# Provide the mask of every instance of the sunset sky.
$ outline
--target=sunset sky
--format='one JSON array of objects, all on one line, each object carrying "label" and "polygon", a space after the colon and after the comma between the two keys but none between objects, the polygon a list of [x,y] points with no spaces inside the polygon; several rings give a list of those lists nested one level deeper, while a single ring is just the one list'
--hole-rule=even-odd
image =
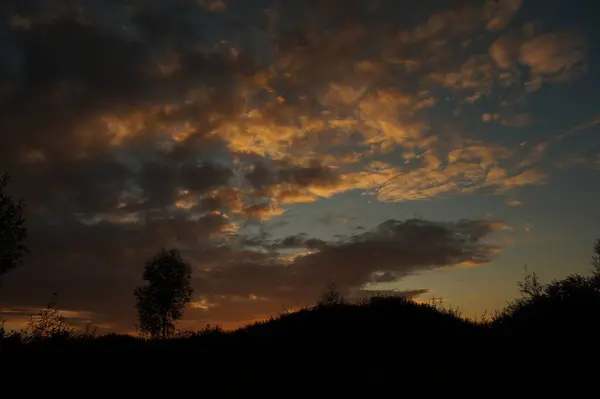
[{"label": "sunset sky", "polygon": [[57,291],[59,306],[75,325],[90,322],[105,330],[131,332],[135,325],[134,288],[140,284],[144,262],[163,247],[178,248],[192,265],[195,295],[178,327],[191,329],[217,323],[227,328],[314,303],[331,279],[348,298],[360,298],[372,290],[392,291],[421,300],[437,297],[471,317],[499,308],[518,294],[516,283],[525,276],[524,264],[544,280],[589,271],[594,239],[600,236],[600,65],[599,6],[592,0],[396,0],[3,0],[0,9],[0,171],[12,175],[11,194],[26,200],[30,252],[21,268],[5,274],[0,289],[0,315],[18,328]]}]

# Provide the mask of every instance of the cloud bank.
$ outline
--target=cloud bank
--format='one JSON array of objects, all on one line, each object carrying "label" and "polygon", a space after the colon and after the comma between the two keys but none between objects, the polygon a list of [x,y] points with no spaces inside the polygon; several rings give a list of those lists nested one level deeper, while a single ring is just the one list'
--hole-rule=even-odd
[{"label": "cloud bank", "polygon": [[[94,320],[123,330],[132,325],[132,289],[138,282],[143,261],[163,246],[178,246],[195,266],[197,294],[189,316],[192,320],[239,322],[259,318],[284,306],[295,307],[311,303],[329,278],[350,294],[373,282],[394,281],[423,270],[451,265],[485,263],[499,250],[483,240],[503,224],[483,221],[435,222],[422,220],[390,221],[338,241],[302,235],[284,237],[250,234],[248,227],[281,222],[287,211],[297,205],[335,199],[338,195],[357,190],[382,202],[411,201],[477,193],[509,195],[519,188],[548,182],[544,145],[510,145],[477,133],[498,121],[507,129],[518,129],[536,120],[518,105],[544,87],[578,79],[588,71],[586,38],[576,32],[540,30],[527,21],[518,20],[522,1],[459,1],[450,9],[440,2],[352,1],[259,2],[175,0],[50,2],[9,0],[1,5],[0,74],[0,168],[12,174],[15,193],[27,200],[32,254],[26,267],[7,276],[1,301],[5,309],[40,307],[51,292],[58,291],[65,308],[94,315]],[[475,105],[485,109],[477,114],[478,130],[468,126],[460,116],[474,112]],[[495,93],[510,89],[501,100]]]}]

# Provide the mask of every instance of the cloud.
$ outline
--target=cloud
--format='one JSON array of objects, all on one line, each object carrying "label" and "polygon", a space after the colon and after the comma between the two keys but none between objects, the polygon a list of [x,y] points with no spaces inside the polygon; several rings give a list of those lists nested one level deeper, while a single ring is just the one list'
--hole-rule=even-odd
[{"label": "cloud", "polygon": [[313,249],[320,249],[326,247],[326,242],[322,240],[314,238],[307,238],[304,234],[300,234],[302,235],[288,236],[281,240],[275,242],[274,246],[272,247],[281,249],[292,248],[305,248],[310,250]]},{"label": "cloud", "polygon": [[198,4],[207,9],[214,12],[222,12],[226,10],[228,5],[228,0],[198,0]]},{"label": "cloud", "polygon": [[531,168],[525,170],[520,173],[502,181],[500,185],[497,188],[497,192],[501,193],[505,193],[516,187],[534,184],[543,184],[547,183],[548,175],[540,170],[535,168]]},{"label": "cloud", "polygon": [[586,130],[599,124],[600,124],[600,116],[596,116],[590,120],[585,122],[569,128],[561,132],[557,139],[562,140],[575,134]]},{"label": "cloud", "polygon": [[[226,14],[223,2],[178,1],[174,3],[152,3],[126,9],[106,7],[106,14],[93,14],[84,6],[80,12],[92,23],[82,23],[81,14],[72,14],[67,6],[13,14],[31,21],[29,29],[13,27],[19,72],[29,83],[13,88],[1,118],[13,138],[3,155],[7,170],[19,170],[22,163],[37,165],[39,181],[54,174],[50,181],[62,180],[63,169],[71,169],[81,161],[106,163],[100,170],[113,170],[120,180],[113,185],[114,192],[140,189],[151,205],[164,206],[168,201],[188,207],[204,201],[202,190],[190,190],[189,180],[180,183],[193,164],[219,168],[225,183],[254,154],[252,162],[270,168],[268,159],[287,164],[288,173],[327,171],[327,180],[297,181],[295,176],[276,176],[270,186],[237,198],[249,215],[281,215],[281,206],[327,198],[348,190],[376,188],[390,176],[364,171],[343,171],[351,165],[361,166],[387,152],[402,149],[406,160],[423,150],[440,152],[429,126],[418,114],[440,102],[426,87],[401,92],[389,84],[388,77],[400,60],[389,55],[398,45],[398,36],[386,34],[377,21],[383,9],[344,8],[347,23],[332,22],[334,33],[326,39],[307,25],[292,35],[281,30],[277,21],[284,14],[297,14],[294,7],[270,10],[269,29],[273,29],[274,65],[262,66],[264,61],[235,35],[257,22],[249,18],[234,29],[212,32],[222,38],[204,44],[205,31],[191,20],[217,18],[210,10]],[[501,2],[495,5],[437,11],[428,19],[427,28],[415,27],[415,39],[428,40],[440,29],[473,31],[480,24],[510,15],[520,8],[518,2]],[[494,71],[484,55],[469,57],[457,71],[432,74],[433,80],[450,89],[467,89],[479,96],[492,90]],[[361,49],[375,38],[383,40],[380,54],[365,60]],[[327,21],[334,15],[333,7],[306,2],[307,15],[319,11]],[[169,188],[157,190],[149,183],[161,181]],[[260,194],[269,199],[269,205],[255,203]],[[229,82],[238,89],[223,90]],[[307,67],[317,61],[323,68]],[[20,180],[33,180],[26,172]],[[418,190],[426,194],[428,186]],[[408,70],[405,79],[412,79]]]},{"label": "cloud", "polygon": [[[17,309],[0,308],[0,315],[9,319],[8,329],[14,329],[18,330],[27,329],[29,325],[39,319],[39,315],[47,309],[45,308],[15,308]],[[70,326],[82,328],[90,323],[95,318],[93,313],[82,311],[75,311],[63,309],[57,309],[57,314],[65,318]],[[94,327],[104,329],[110,326],[108,326],[99,324]]]},{"label": "cloud", "polygon": [[535,90],[541,86],[544,82],[560,82],[569,81],[579,77],[587,72],[587,42],[584,38],[577,34],[569,32],[563,32],[559,33],[549,33],[538,36],[522,44],[519,50],[519,61],[530,68],[531,77],[528,83],[529,90]]},{"label": "cloud", "polygon": [[499,114],[495,113],[486,113],[482,114],[482,121],[484,122],[488,122],[499,119]]},{"label": "cloud", "polygon": [[493,84],[494,75],[493,74],[493,68],[487,56],[471,56],[465,63],[461,65],[458,71],[446,73],[433,73],[431,76],[434,81],[437,81],[446,87],[456,89],[470,89],[480,91],[488,91]]},{"label": "cloud", "polygon": [[505,27],[519,10],[522,5],[522,0],[500,0],[498,1],[490,0],[483,2],[464,2],[453,9],[448,9],[432,13],[425,22],[420,24],[415,29],[403,31],[400,36],[404,42],[421,41],[457,35],[465,35],[471,33],[479,28],[484,28],[491,31],[496,31]]},{"label": "cloud", "polygon": [[[61,308],[84,313],[96,324],[111,324],[113,329],[129,331],[133,322],[133,288],[139,283],[144,260],[163,244],[171,240],[181,248],[185,256],[194,266],[195,303],[205,304],[190,308],[188,317],[213,322],[236,323],[277,312],[282,306],[295,307],[312,304],[331,278],[341,291],[350,295],[360,295],[364,285],[378,280],[375,274],[382,273],[393,280],[428,269],[467,262],[486,264],[498,249],[484,240],[493,233],[506,227],[502,223],[484,221],[434,222],[423,220],[387,221],[370,231],[337,241],[327,242],[301,235],[271,241],[264,239],[254,242],[271,249],[267,252],[233,243],[224,247],[221,241],[208,241],[208,237],[223,226],[224,220],[215,218],[193,222],[157,221],[143,225],[119,225],[104,223],[96,226],[72,225],[68,236],[39,237],[44,244],[36,245],[38,261],[32,260],[28,270],[22,269],[8,276],[3,295],[4,308],[35,307],[36,303],[47,300],[48,293],[58,291]],[[279,255],[288,248],[305,248],[314,251],[285,263]]]},{"label": "cloud", "polygon": [[[32,254],[24,268],[11,274],[3,306],[32,309],[42,307],[50,292],[58,291],[68,310],[92,313],[96,322],[129,329],[132,324],[132,289],[139,281],[144,260],[163,246],[179,246],[197,267],[200,297],[191,314],[201,319],[239,321],[263,316],[287,301],[293,307],[314,301],[326,275],[339,280],[344,290],[358,290],[378,272],[391,280],[447,263],[485,262],[495,251],[481,244],[461,241],[461,233],[479,229],[490,232],[498,227],[470,222],[450,224],[421,221],[389,222],[374,230],[334,241],[310,231],[305,236],[294,230],[304,214],[293,211],[328,201],[335,205],[341,195],[364,194],[379,202],[415,201],[476,193],[512,194],[517,187],[546,183],[549,177],[541,162],[545,152],[517,146],[474,132],[467,118],[469,107],[487,104],[482,120],[521,126],[533,121],[523,109],[500,109],[497,91],[524,88],[517,76],[525,67],[530,89],[540,82],[552,84],[576,77],[586,69],[585,38],[562,32],[510,34],[504,31],[521,7],[521,1],[465,1],[455,5],[438,2],[340,2],[336,1],[262,2],[260,8],[252,2],[191,0],[123,2],[80,1],[74,8],[70,1],[32,2],[9,0],[0,13],[0,124],[3,128],[0,169],[12,173],[14,194],[26,199]],[[348,222],[356,217],[341,209],[322,223],[339,222],[349,236],[358,229]],[[271,232],[278,225],[281,236],[254,236],[254,230]]]},{"label": "cloud", "polygon": [[[453,223],[447,222],[433,222],[415,219],[404,221],[388,220],[372,230],[337,242],[319,242],[318,250],[297,258],[285,266],[279,264],[246,262],[240,264],[234,263],[208,271],[199,278],[199,291],[207,301],[218,305],[204,310],[204,317],[209,317],[213,314],[220,319],[233,320],[239,316],[240,309],[231,310],[225,305],[236,298],[254,311],[253,316],[258,317],[276,311],[284,304],[288,307],[304,306],[314,303],[315,299],[324,289],[328,280],[333,280],[340,291],[350,297],[367,295],[363,291],[365,284],[381,281],[381,276],[387,276],[386,281],[394,281],[410,274],[429,269],[469,262],[480,265],[489,262],[498,248],[484,241],[491,233],[507,228],[503,223],[465,220]],[[294,236],[278,242],[278,246],[315,247],[305,236]],[[265,298],[259,302],[254,298]],[[235,313],[228,315],[229,310]]]},{"label": "cloud", "polygon": [[548,145],[546,142],[535,144],[528,155],[520,162],[519,167],[524,168],[536,163],[540,160],[547,151]]},{"label": "cloud", "polygon": [[492,59],[497,65],[499,67],[505,69],[509,69],[514,66],[514,62],[516,57],[516,52],[518,49],[518,39],[506,35],[500,37],[495,41],[492,44],[489,49],[489,54]]},{"label": "cloud", "polygon": [[486,10],[489,16],[489,19],[487,23],[486,28],[491,31],[496,31],[505,27],[519,10],[522,5],[522,0],[502,0],[498,1],[486,1]]},{"label": "cloud", "polygon": [[[92,313],[94,323],[109,324],[122,331],[129,331],[133,325],[133,290],[139,283],[144,262],[162,247],[177,247],[185,251],[190,247],[203,253],[203,249],[214,247],[213,241],[223,242],[218,236],[226,233],[227,220],[220,215],[211,215],[195,220],[184,218],[148,220],[130,223],[113,223],[105,221],[93,224],[87,224],[75,221],[52,228],[39,228],[30,232],[30,246],[33,250],[26,266],[7,276],[2,305],[9,308],[44,306],[51,292],[59,292],[58,299],[60,308]],[[218,262],[219,254],[214,249],[211,253]]]},{"label": "cloud", "polygon": [[544,83],[559,83],[574,80],[586,74],[588,69],[587,61],[588,41],[582,34],[576,31],[567,31],[547,32],[536,35],[530,25],[526,24],[521,30],[514,29],[502,35],[491,44],[488,51],[490,57],[497,67],[507,71],[504,80],[507,85],[516,83],[518,76],[529,76],[524,86],[529,92],[539,90]]},{"label": "cloud", "polygon": [[338,172],[332,168],[315,163],[307,166],[291,165],[287,165],[281,162],[276,162],[267,167],[262,163],[251,166],[245,177],[253,187],[264,197],[270,197],[279,204],[302,202],[312,202],[316,200],[320,194],[328,195],[322,191],[331,189],[335,190],[341,183],[341,178]]}]

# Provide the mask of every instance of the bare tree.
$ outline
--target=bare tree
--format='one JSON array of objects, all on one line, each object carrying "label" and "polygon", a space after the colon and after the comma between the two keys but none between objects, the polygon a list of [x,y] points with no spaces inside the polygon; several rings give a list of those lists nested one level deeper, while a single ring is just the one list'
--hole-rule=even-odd
[{"label": "bare tree", "polygon": [[163,249],[146,263],[143,277],[148,283],[137,288],[134,293],[137,299],[136,307],[138,312],[139,328],[141,332],[155,338],[168,338],[174,329],[173,321],[181,319],[185,305],[190,301],[193,290],[191,286],[191,267],[182,258],[179,252],[175,249],[167,250]]}]

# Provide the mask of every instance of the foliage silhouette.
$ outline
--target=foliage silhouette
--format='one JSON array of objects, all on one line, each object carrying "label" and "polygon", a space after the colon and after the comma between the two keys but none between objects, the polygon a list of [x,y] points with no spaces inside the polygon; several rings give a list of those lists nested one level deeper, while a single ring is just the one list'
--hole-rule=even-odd
[{"label": "foliage silhouette", "polygon": [[334,306],[338,305],[342,305],[347,303],[345,299],[342,294],[338,291],[336,286],[333,281],[329,281],[325,292],[321,294],[317,300],[317,306],[320,307]]},{"label": "foliage silhouette", "polygon": [[[545,284],[541,282],[535,273],[528,273],[523,282],[518,283],[521,297],[511,301],[501,310],[495,313],[491,321],[492,328],[501,335],[516,336],[540,334],[548,338],[558,339],[558,342],[565,343],[586,338],[594,339],[600,331],[600,324],[597,319],[600,314],[600,276],[596,270],[590,275],[571,274],[562,279],[555,279]],[[600,248],[597,241],[594,251],[593,263],[598,257]]]},{"label": "foliage silhouette", "polygon": [[71,336],[75,331],[72,327],[68,325],[65,317],[60,312],[57,306],[57,299],[58,293],[54,293],[46,308],[40,311],[37,316],[32,316],[24,333],[26,340],[32,341],[36,340],[53,339],[62,339]]},{"label": "foliage silhouette", "polygon": [[16,201],[6,192],[11,177],[5,173],[0,179],[0,277],[9,271],[20,266],[24,256],[29,251],[23,243],[27,235],[27,231],[25,225],[25,203],[21,200]]},{"label": "foliage silhouette", "polygon": [[139,287],[133,292],[137,300],[136,308],[138,312],[139,328],[141,332],[155,338],[167,338],[173,333],[174,329],[173,321],[178,320],[182,317],[185,305],[190,301],[193,290],[190,283],[191,277],[191,267],[182,258],[179,252],[175,249],[167,250],[163,249],[146,263],[143,278],[149,283]]}]

